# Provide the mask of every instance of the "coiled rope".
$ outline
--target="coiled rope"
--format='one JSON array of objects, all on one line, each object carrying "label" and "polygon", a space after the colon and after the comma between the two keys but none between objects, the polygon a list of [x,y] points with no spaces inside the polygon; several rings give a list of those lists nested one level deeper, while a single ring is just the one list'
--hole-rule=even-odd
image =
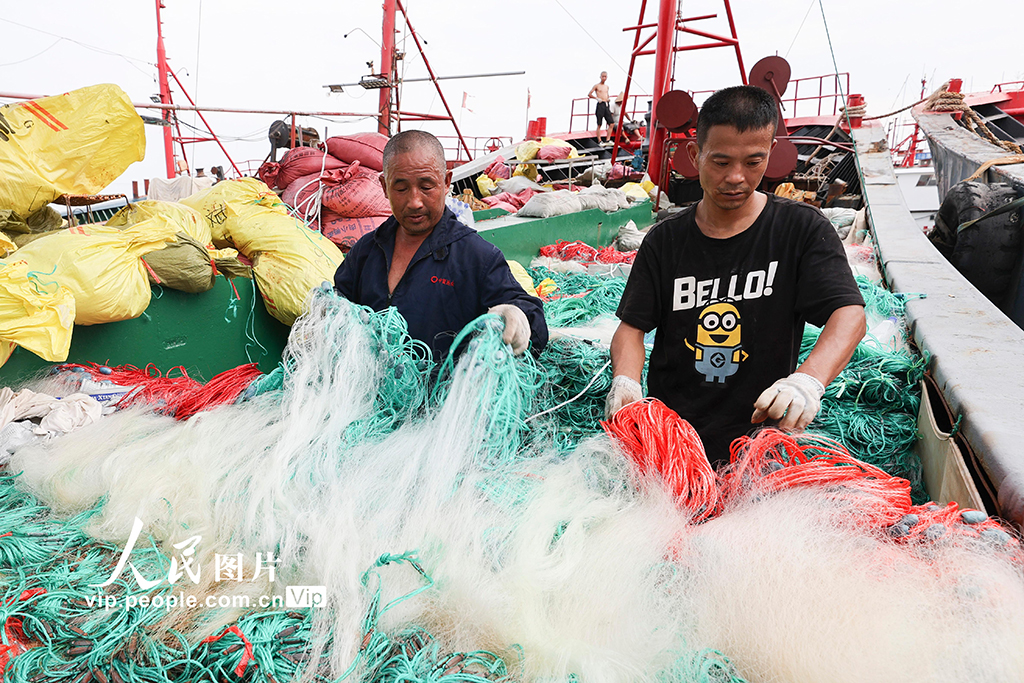
[{"label": "coiled rope", "polygon": [[962,122],[967,129],[984,138],[994,145],[999,146],[1010,152],[1020,155],[1024,153],[1020,145],[1013,141],[1003,140],[997,137],[990,131],[983,118],[966,103],[964,94],[948,91],[948,82],[925,100],[925,110],[937,112],[963,112]]}]

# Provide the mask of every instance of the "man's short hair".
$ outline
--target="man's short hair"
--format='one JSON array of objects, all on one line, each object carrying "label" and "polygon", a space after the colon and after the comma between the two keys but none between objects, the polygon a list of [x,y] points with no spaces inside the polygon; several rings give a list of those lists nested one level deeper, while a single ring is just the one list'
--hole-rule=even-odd
[{"label": "man's short hair", "polygon": [[756,86],[742,85],[719,90],[709,97],[700,110],[697,123],[697,145],[703,146],[707,138],[710,128],[716,125],[732,125],[740,133],[750,130],[758,130],[770,127],[774,133],[778,123],[778,111],[775,99],[765,90]]},{"label": "man's short hair", "polygon": [[444,148],[435,136],[428,132],[420,130],[407,130],[396,134],[387,142],[383,151],[383,168],[386,170],[394,156],[418,150],[426,150],[434,155],[442,171],[447,171]]}]

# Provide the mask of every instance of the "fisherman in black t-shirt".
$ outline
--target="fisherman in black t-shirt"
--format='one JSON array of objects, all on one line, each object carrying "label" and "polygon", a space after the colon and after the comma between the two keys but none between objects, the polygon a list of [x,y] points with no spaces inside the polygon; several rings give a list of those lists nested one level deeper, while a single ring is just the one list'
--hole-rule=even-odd
[{"label": "fisherman in black t-shirt", "polygon": [[[778,112],[773,97],[758,87],[740,86],[718,91],[702,106],[697,123],[697,141],[689,143],[688,152],[699,173],[704,198],[696,205],[652,227],[639,250],[617,313],[621,321],[611,344],[614,377],[606,405],[606,417],[643,396],[639,381],[645,358],[643,334],[657,328],[648,374],[648,391],[693,424],[702,439],[710,461],[717,467],[728,462],[730,443],[770,417],[783,429],[803,430],[816,416],[825,387],[844,368],[865,331],[863,301],[846,259],[844,249],[829,221],[814,207],[758,192],[774,142]],[[795,373],[805,321],[824,328],[814,349]]]}]

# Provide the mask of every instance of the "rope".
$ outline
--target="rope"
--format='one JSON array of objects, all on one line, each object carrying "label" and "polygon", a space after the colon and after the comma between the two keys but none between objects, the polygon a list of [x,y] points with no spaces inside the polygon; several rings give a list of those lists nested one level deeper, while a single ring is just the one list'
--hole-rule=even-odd
[{"label": "rope", "polygon": [[525,420],[527,422],[564,407],[577,400],[587,392],[590,388],[611,365],[611,359],[603,365],[582,390],[570,399],[550,408],[544,410],[531,416]]},{"label": "rope", "polygon": [[[185,420],[202,411],[220,405],[234,402],[238,397],[260,373],[257,364],[253,363],[240,366],[217,374],[205,385],[191,378],[183,366],[172,367],[165,375],[152,363],[142,369],[129,365],[111,367],[89,364],[64,364],[60,368],[74,371],[80,369],[98,381],[109,381],[118,386],[132,388],[115,405],[121,409],[145,403],[153,406],[156,412],[173,416],[176,420]],[[179,371],[178,376],[170,376],[173,371]]]},{"label": "rope", "polygon": [[625,453],[634,463],[640,475],[657,474],[673,494],[679,506],[691,512],[696,523],[716,514],[719,508],[719,492],[715,473],[708,460],[701,441],[695,429],[658,399],[648,398],[627,405],[614,414],[611,420],[601,423],[605,431],[616,440]]},{"label": "rope", "polygon": [[603,315],[615,313],[625,288],[626,279],[621,277],[596,276],[585,273],[559,273],[544,267],[528,268],[528,274],[536,283],[546,279],[553,280],[559,290],[544,300],[544,312],[546,321],[549,327],[576,327],[587,323]]},{"label": "rope", "polygon": [[970,182],[978,179],[991,167],[999,165],[1009,165],[1013,164],[1024,163],[1024,155],[1017,154],[988,160],[981,165],[978,170],[971,175],[965,178],[963,182]]},{"label": "rope", "polygon": [[948,91],[948,82],[926,99],[925,110],[939,112],[962,112],[963,116],[961,121],[967,129],[984,138],[994,145],[999,146],[1017,155],[1024,155],[1024,150],[1015,142],[997,138],[990,130],[981,116],[977,113],[966,103],[964,93],[952,92]]},{"label": "rope", "polygon": [[540,256],[559,259],[563,261],[574,261],[585,264],[590,263],[602,263],[606,264],[621,263],[633,264],[636,254],[636,250],[628,251],[619,251],[610,245],[599,249],[590,246],[580,241],[571,242],[559,240],[553,245],[542,246],[539,250]]},{"label": "rope", "polygon": [[[915,500],[922,502],[925,498],[921,463],[913,448],[917,438],[917,417],[921,399],[919,383],[927,365],[927,359],[912,351],[891,351],[881,345],[881,339],[859,343],[849,363],[826,388],[819,411],[810,429],[839,441],[858,459],[911,482]],[[865,276],[857,276],[857,281],[868,313],[881,320],[890,319],[896,321],[902,338],[906,339],[905,317],[907,303],[922,295],[894,293],[874,284]],[[802,363],[813,349],[821,330],[808,324],[804,330],[799,357]]]},{"label": "rope", "polygon": [[901,108],[885,114],[869,117],[864,117],[863,120],[866,121],[876,120],[890,117],[908,110],[928,100],[928,98],[924,98]]},{"label": "rope", "polygon": [[[843,118],[842,113],[832,128],[823,140],[830,141],[833,136],[839,131]],[[805,168],[808,167],[817,155],[826,145],[821,143],[811,154],[808,158],[805,164]],[[845,114],[845,107],[841,109]]]},{"label": "rope", "polygon": [[856,105],[848,105],[841,107],[841,113],[847,117],[860,117],[863,119],[867,109],[867,103]]},{"label": "rope", "polygon": [[545,433],[553,440],[560,452],[572,451],[580,441],[601,431],[600,421],[604,419],[605,401],[612,382],[611,361],[609,347],[573,337],[561,337],[550,340],[537,362],[544,372],[544,382],[536,400],[546,420],[536,420],[541,414],[530,417],[531,429],[538,433]]}]

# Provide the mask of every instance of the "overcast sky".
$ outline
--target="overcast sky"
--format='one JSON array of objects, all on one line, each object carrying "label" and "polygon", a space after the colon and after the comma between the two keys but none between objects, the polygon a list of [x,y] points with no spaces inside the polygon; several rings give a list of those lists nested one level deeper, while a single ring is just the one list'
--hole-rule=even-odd
[{"label": "overcast sky", "polygon": [[[444,92],[466,136],[523,136],[527,119],[527,88],[532,96],[529,117],[547,116],[549,132],[567,131],[572,97],[583,97],[605,69],[613,93],[623,89],[634,34],[621,31],[637,22],[640,0],[535,0],[531,2],[484,0],[405,0],[410,17],[437,75],[526,71],[524,76],[442,81]],[[332,96],[322,85],[359,81],[371,59],[380,66],[381,0],[291,0],[165,0],[164,37],[171,66],[200,105],[260,109],[374,112],[378,93],[353,87]],[[881,114],[918,99],[921,77],[928,78],[929,91],[950,77],[962,77],[968,90],[988,90],[994,83],[1024,79],[1024,58],[1008,27],[1024,26],[1024,4],[1018,0],[979,2],[980,11],[953,1],[822,0],[839,71],[851,73],[851,90],[866,95],[870,114]],[[117,83],[138,103],[158,92],[155,74],[156,20],[151,0],[52,0],[34,3],[0,0],[0,93],[51,94],[101,82]],[[777,53],[790,60],[794,79],[835,72],[818,0],[734,0],[732,6],[747,71],[760,57]],[[735,53],[727,48],[679,53],[676,68],[676,87],[690,90],[712,89],[740,83]],[[265,134],[274,116],[211,114],[206,116],[237,162],[263,160],[270,148]],[[147,125],[147,160],[133,165],[111,190],[128,191],[131,180],[164,175],[161,129]],[[722,0],[682,0],[683,16],[719,15],[691,26],[714,33],[728,33]],[[402,94],[403,109],[439,114],[445,113],[431,83],[408,83]],[[372,120],[343,121],[306,118],[302,122],[330,135],[376,129]],[[189,147],[192,168],[226,164],[224,156],[212,142]],[[428,75],[410,37],[404,42],[406,78]],[[640,93],[650,93],[654,57],[640,57],[635,74]],[[450,124],[422,125],[436,134],[452,134]],[[656,22],[657,2],[650,0],[647,21]],[[183,113],[182,122],[203,126],[194,114]],[[461,107],[466,92],[468,109]]]}]

